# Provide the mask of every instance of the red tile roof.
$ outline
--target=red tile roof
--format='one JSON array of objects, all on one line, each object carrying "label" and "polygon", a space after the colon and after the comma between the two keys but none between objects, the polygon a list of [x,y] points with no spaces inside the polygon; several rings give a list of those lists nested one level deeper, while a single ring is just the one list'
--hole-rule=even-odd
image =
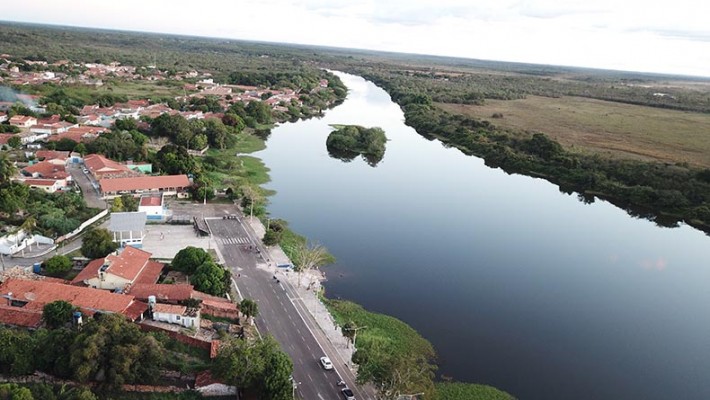
[{"label": "red tile roof", "polygon": [[9,306],[3,303],[0,307],[0,324],[17,327],[32,328],[37,328],[41,324],[42,312],[34,310],[29,310],[19,307]]},{"label": "red tile roof", "polygon": [[23,172],[30,175],[38,174],[39,177],[45,178],[60,179],[66,179],[69,175],[66,171],[64,166],[55,164],[45,160],[27,167],[23,168]]},{"label": "red tile roof", "polygon": [[57,182],[57,180],[51,179],[35,179],[31,178],[29,179],[24,179],[23,183],[30,186],[54,186]]},{"label": "red tile roof", "polygon": [[151,253],[136,248],[131,246],[127,246],[117,255],[111,254],[104,258],[93,260],[70,282],[75,285],[99,276],[99,270],[105,264],[109,264],[105,272],[128,280],[134,283],[139,281],[149,283],[154,283],[158,278],[163,268],[163,264],[156,262],[149,261]]},{"label": "red tile roof", "polygon": [[5,145],[11,137],[15,136],[15,134],[0,134],[0,145]]},{"label": "red tile roof", "polygon": [[35,154],[36,157],[41,160],[50,160],[59,158],[66,159],[70,157],[70,151],[44,150],[38,150]]},{"label": "red tile roof", "polygon": [[83,285],[85,281],[98,276],[99,269],[104,264],[104,258],[93,260],[86,265],[83,270],[79,272],[75,278],[71,282],[71,284],[76,285]]},{"label": "red tile roof", "polygon": [[148,304],[139,301],[135,301],[122,313],[127,317],[132,320],[138,320],[143,313],[148,310]]},{"label": "red tile roof", "polygon": [[145,267],[134,281],[134,285],[137,284],[155,284],[160,276],[164,267],[164,264],[159,262],[153,261],[148,261]]},{"label": "red tile roof", "polygon": [[109,159],[99,154],[92,154],[84,157],[84,163],[94,176],[98,178],[111,175],[132,175],[136,174],[124,165]]},{"label": "red tile roof", "polygon": [[119,255],[107,255],[106,260],[109,266],[106,272],[129,280],[134,281],[145,267],[151,255],[152,254],[131,246],[126,246]]},{"label": "red tile roof", "polygon": [[202,300],[202,305],[209,308],[230,312],[237,312],[238,310],[237,305],[226,300],[224,301],[216,301],[208,299]]},{"label": "red tile roof", "polygon": [[158,303],[153,306],[153,311],[156,313],[162,313],[180,315],[184,315],[187,310],[186,306],[175,305]]},{"label": "red tile roof", "polygon": [[147,195],[149,196],[145,196],[141,197],[140,202],[140,206],[161,206],[162,204],[162,196],[160,195]]},{"label": "red tile roof", "polygon": [[101,192],[106,193],[112,193],[124,191],[153,190],[164,190],[172,188],[179,189],[190,187],[190,181],[186,175],[167,175],[165,176],[144,176],[108,179],[100,179]]},{"label": "red tile roof", "polygon": [[192,297],[193,286],[188,284],[135,284],[129,288],[128,293],[140,300],[147,300],[150,295],[156,296],[156,300],[162,302],[177,302],[186,300]]},{"label": "red tile roof", "polygon": [[134,297],[129,295],[112,293],[104,290],[73,286],[54,282],[10,279],[0,285],[0,295],[5,296],[12,292],[12,298],[30,302],[26,306],[30,309],[59,300],[64,300],[77,307],[94,311],[101,311],[125,314],[134,301]]}]

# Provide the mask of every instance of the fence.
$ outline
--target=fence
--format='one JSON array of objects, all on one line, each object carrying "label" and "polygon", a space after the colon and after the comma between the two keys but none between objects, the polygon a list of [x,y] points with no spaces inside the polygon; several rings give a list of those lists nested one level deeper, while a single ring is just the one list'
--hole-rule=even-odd
[{"label": "fence", "polygon": [[71,232],[58,238],[55,242],[60,243],[73,237],[77,235],[83,231],[87,227],[109,214],[108,209],[105,209],[93,217],[83,222],[78,228]]}]

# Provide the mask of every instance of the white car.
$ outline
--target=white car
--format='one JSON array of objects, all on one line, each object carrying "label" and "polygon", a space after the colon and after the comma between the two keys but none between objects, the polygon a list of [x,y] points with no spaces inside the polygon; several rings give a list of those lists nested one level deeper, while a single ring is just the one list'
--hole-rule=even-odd
[{"label": "white car", "polygon": [[343,396],[346,400],[356,400],[352,391],[352,390],[346,387],[347,388],[342,389],[341,392]]},{"label": "white car", "polygon": [[320,358],[320,363],[325,370],[331,370],[333,369],[333,365],[330,359],[329,358],[324,356]]}]

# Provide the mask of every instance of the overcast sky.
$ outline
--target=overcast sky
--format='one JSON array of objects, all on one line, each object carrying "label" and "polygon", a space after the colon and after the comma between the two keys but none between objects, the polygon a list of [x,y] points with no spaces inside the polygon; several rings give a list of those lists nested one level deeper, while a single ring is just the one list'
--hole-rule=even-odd
[{"label": "overcast sky", "polygon": [[235,1],[123,0],[101,1],[79,0],[18,0],[3,2],[0,19],[4,20],[184,34],[277,42],[283,42],[466,57],[484,59],[710,76],[710,4],[705,0],[583,0],[381,0],[377,1],[347,0],[269,0]]}]

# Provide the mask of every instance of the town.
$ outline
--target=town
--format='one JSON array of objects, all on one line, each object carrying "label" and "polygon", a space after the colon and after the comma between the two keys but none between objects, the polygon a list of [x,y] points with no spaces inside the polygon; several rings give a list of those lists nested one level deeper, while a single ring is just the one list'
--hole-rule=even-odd
[{"label": "town", "polygon": [[[357,388],[350,332],[340,329],[316,296],[322,275],[317,270],[328,258],[294,262],[291,258],[322,251],[303,243],[287,252],[278,247],[284,227],[277,221],[263,225],[263,199],[250,181],[219,179],[231,171],[215,171],[210,160],[238,153],[239,142],[259,142],[257,135],[276,122],[317,115],[344,97],[345,90],[324,76],[313,80],[303,87],[216,83],[210,72],[161,70],[152,65],[140,67],[118,64],[33,61],[0,54],[0,138],[2,170],[0,216],[0,296],[0,325],[32,331],[58,327],[78,332],[103,323],[109,314],[161,338],[161,346],[172,349],[173,357],[186,358],[178,376],[169,374],[177,368],[166,360],[159,379],[136,378],[98,379],[94,374],[79,382],[117,387],[126,391],[183,393],[187,390],[206,396],[250,398],[312,398],[327,391],[351,400],[371,398],[372,388]],[[294,328],[268,329],[281,346],[296,352],[295,366],[307,362],[309,368],[289,368],[260,371],[283,379],[276,387],[263,387],[258,373],[249,380],[227,374],[234,350],[263,336],[255,317],[260,316],[271,327],[290,320]],[[155,86],[168,81],[176,95],[154,99],[99,91],[108,84],[119,87],[136,83]],[[37,379],[74,384],[71,374],[50,374],[38,367]],[[281,352],[266,338],[248,346],[264,346],[277,358]],[[293,337],[292,331],[320,331],[305,339]],[[323,375],[319,382],[302,383],[315,372]],[[20,364],[20,356],[8,353],[3,360]],[[298,348],[323,349],[304,356]],[[94,103],[76,100],[88,92]],[[274,299],[289,306],[273,308]]]}]

